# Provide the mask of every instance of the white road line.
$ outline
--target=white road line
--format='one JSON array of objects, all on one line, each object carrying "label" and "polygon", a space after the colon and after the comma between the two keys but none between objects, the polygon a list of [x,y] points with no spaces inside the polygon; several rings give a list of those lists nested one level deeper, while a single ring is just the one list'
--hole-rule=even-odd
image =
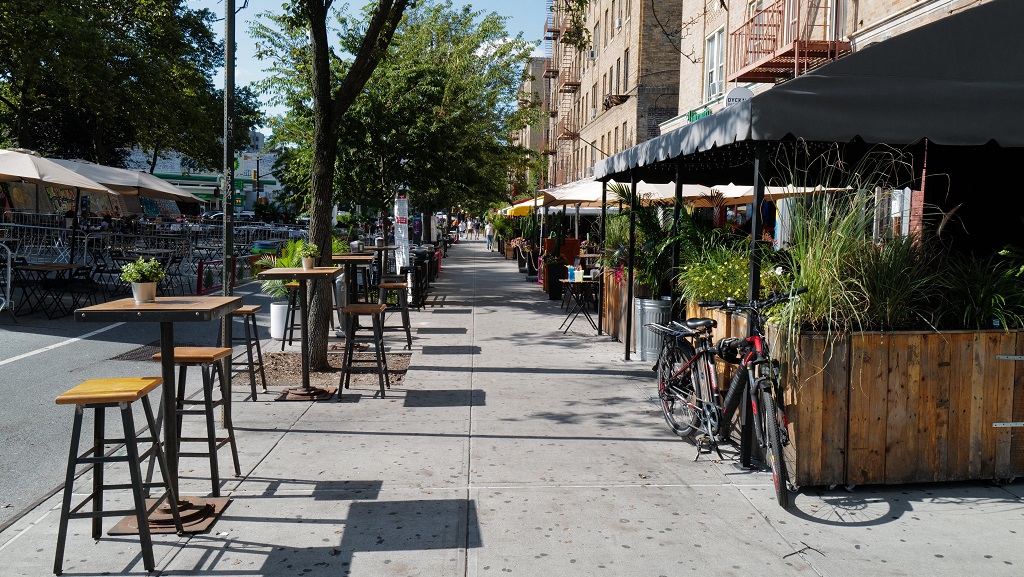
[{"label": "white road line", "polygon": [[20,355],[1,361],[0,366],[6,365],[14,362],[73,343],[110,330],[125,324],[124,322],[119,322],[102,328],[84,335],[56,343],[31,352]]}]

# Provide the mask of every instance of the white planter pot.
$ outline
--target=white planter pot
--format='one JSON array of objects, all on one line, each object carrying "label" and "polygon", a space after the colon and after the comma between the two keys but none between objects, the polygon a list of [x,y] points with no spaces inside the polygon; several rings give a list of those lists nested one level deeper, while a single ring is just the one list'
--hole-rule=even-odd
[{"label": "white planter pot", "polygon": [[314,268],[315,264],[315,259],[312,257],[302,257],[301,261],[303,269],[310,269]]},{"label": "white planter pot", "polygon": [[283,340],[285,331],[286,319],[288,304],[287,302],[272,302],[270,305],[270,337],[279,340]]},{"label": "white planter pot", "polygon": [[151,282],[149,283],[131,283],[133,296],[136,303],[154,303],[156,298],[157,282]]}]

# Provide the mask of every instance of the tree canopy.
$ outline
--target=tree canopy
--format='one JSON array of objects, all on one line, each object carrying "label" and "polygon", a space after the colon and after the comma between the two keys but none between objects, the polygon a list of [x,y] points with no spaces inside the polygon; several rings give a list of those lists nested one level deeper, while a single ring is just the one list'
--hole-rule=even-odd
[{"label": "tree canopy", "polygon": [[[480,213],[488,204],[508,199],[509,173],[515,173],[535,155],[527,149],[510,145],[508,136],[539,114],[535,109],[519,109],[517,89],[534,45],[519,38],[509,39],[502,16],[453,7],[451,2],[425,2],[407,13],[386,54],[358,97],[339,122],[334,201],[342,206],[360,205],[368,209],[383,209],[398,190],[408,190],[416,206],[445,208],[456,203]],[[284,117],[274,120],[274,141],[283,151],[278,167],[280,180],[297,195],[309,189],[311,115],[308,107],[309,88],[295,79],[308,67],[300,51],[305,39],[301,34],[280,34],[285,19],[276,17],[278,30],[267,27],[257,31],[277,67],[274,78],[263,85],[279,103],[292,107]],[[338,33],[341,49],[353,52],[362,22],[342,17]]]},{"label": "tree canopy", "polygon": [[[174,149],[192,158],[202,167],[219,167],[221,155],[222,93],[211,84],[214,70],[223,63],[223,52],[210,27],[215,17],[209,10],[191,10],[180,0],[85,0],[78,2],[55,2],[44,0],[9,0],[0,5],[0,145],[32,148],[49,155],[83,158],[104,164],[123,165],[128,148],[134,145],[157,151]],[[236,120],[237,148],[248,143],[248,129],[260,123],[259,105],[252,91],[239,90]]]}]

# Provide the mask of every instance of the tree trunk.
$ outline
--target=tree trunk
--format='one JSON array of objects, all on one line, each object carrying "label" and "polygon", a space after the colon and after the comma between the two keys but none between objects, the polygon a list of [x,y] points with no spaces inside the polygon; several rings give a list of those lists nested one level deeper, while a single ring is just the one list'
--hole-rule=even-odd
[{"label": "tree trunk", "polygon": [[[334,90],[332,84],[330,47],[328,42],[327,21],[332,0],[304,0],[301,6],[310,23],[310,45],[312,56],[312,86],[314,121],[309,237],[321,249],[318,265],[327,266],[331,261],[331,215],[333,203],[333,185],[337,152],[337,132],[341,118],[365,85],[389,45],[409,0],[379,0],[360,48],[342,83]],[[324,370],[328,368],[327,347],[330,318],[332,313],[331,296],[332,283],[318,282],[310,294],[308,355],[310,370]]]}]

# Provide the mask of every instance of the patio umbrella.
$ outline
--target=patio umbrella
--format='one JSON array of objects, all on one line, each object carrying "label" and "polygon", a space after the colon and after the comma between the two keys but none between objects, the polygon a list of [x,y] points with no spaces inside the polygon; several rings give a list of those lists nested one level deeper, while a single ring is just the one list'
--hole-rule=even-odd
[{"label": "patio umbrella", "polygon": [[117,193],[112,189],[88,177],[77,173],[51,160],[29,151],[15,150],[0,150],[0,182],[16,182],[23,181],[58,188],[72,188],[80,190],[109,193]]},{"label": "patio umbrella", "polygon": [[[82,190],[112,194],[117,194],[117,192],[85,176],[68,169],[59,164],[32,151],[30,150],[0,150],[0,182],[27,182],[57,188],[74,188],[76,192],[75,205],[75,213],[77,216],[80,212]],[[73,263],[75,259],[74,249],[75,245],[73,239],[70,243],[69,263]]]},{"label": "patio umbrella", "polygon": [[148,173],[107,166],[84,161],[57,159],[51,159],[56,163],[80,175],[87,177],[105,185],[122,194],[139,196],[147,198],[171,200],[187,202],[202,202],[202,200],[192,194]]}]

